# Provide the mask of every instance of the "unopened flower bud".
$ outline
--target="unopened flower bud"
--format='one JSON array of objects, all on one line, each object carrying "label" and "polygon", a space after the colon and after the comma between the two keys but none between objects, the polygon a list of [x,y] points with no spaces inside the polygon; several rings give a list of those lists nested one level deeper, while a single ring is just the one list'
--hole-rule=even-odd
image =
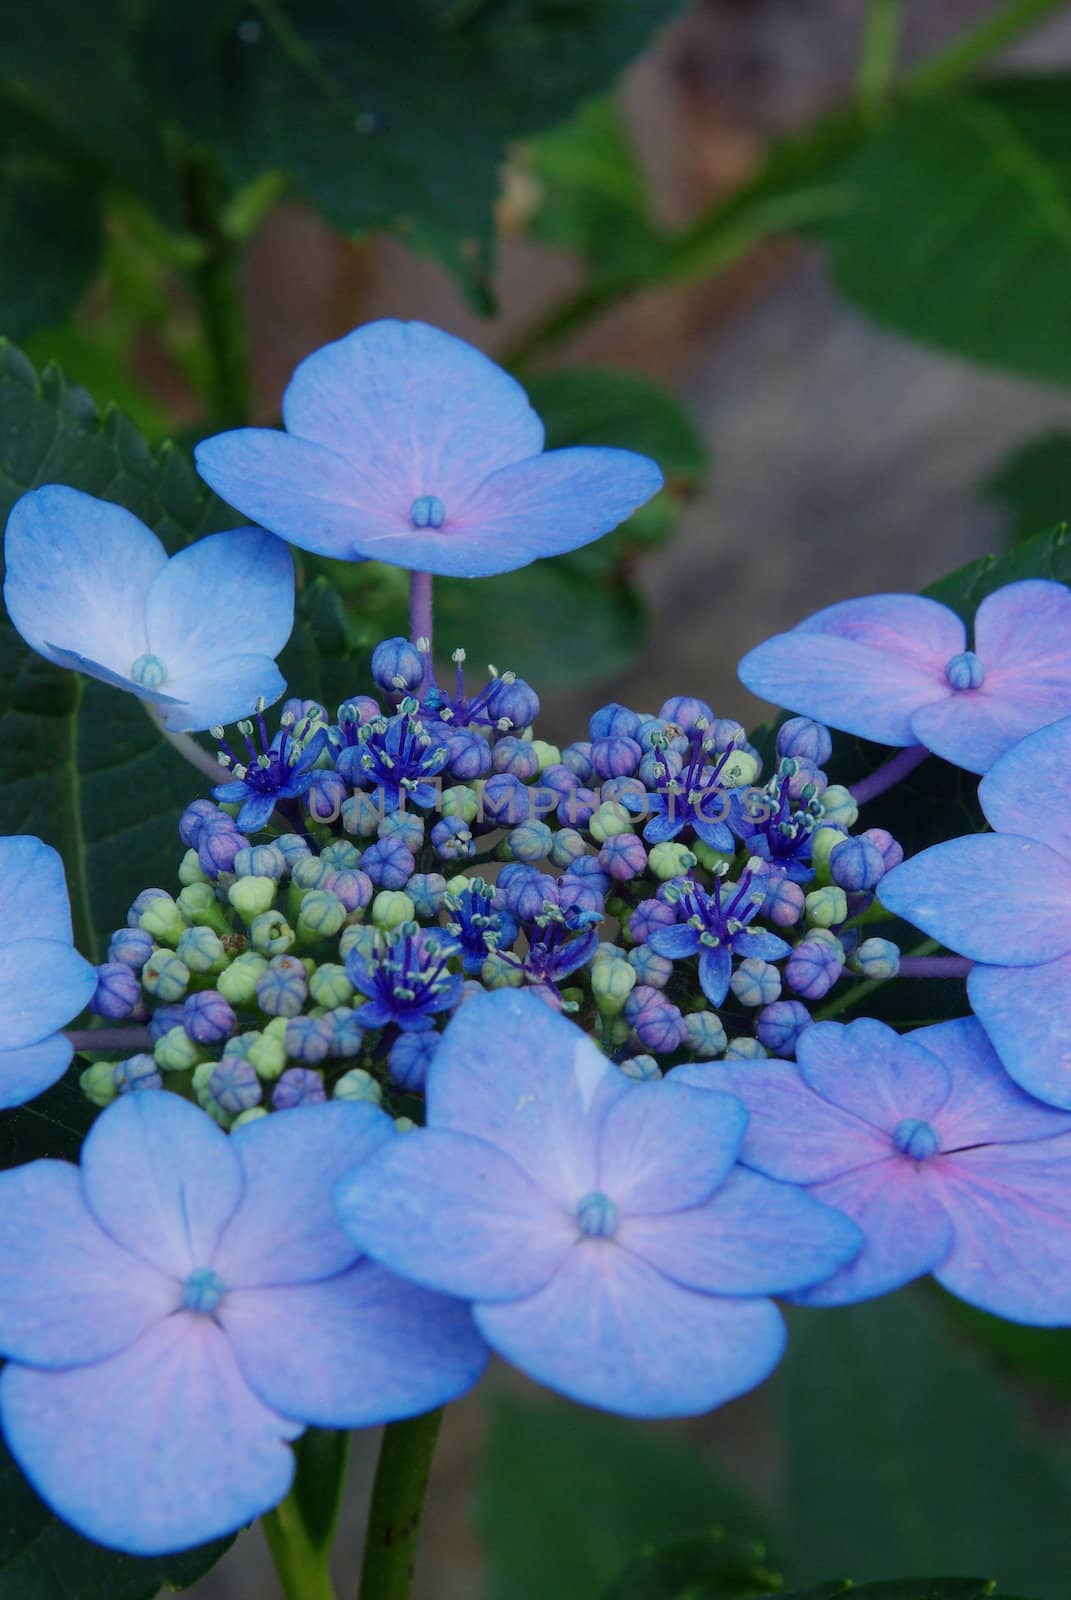
[{"label": "unopened flower bud", "polygon": [[687,1013],[684,1018],[685,1032],[684,1046],[690,1055],[701,1061],[713,1059],[723,1053],[726,1047],[727,1039],[724,1027],[717,1013],[706,1009]]},{"label": "unopened flower bud", "polygon": [[878,851],[881,856],[885,872],[889,872],[904,861],[904,850],[897,840],[887,830],[880,828],[871,828],[864,831],[859,837],[869,841]]},{"label": "unopened flower bud", "polygon": [[485,958],[480,971],[481,981],[486,989],[521,988],[524,984],[523,968],[518,960],[500,952],[493,952]]},{"label": "unopened flower bud", "polygon": [[632,832],[621,832],[606,839],[599,852],[597,860],[604,872],[615,882],[623,883],[642,876],[647,867],[647,851],[642,839]]},{"label": "unopened flower bud", "polygon": [[346,1005],[353,998],[354,990],[346,974],[344,966],[336,963],[320,964],[308,980],[309,995],[313,1003],[327,1010]]},{"label": "unopened flower bud", "polygon": [[666,999],[660,991],[649,986],[638,984],[625,1004],[624,1015],[631,1024],[641,1044],[648,1050],[659,1054],[672,1052],[682,1043],[685,1032],[684,1020],[678,1008]]},{"label": "unopened flower bud", "polygon": [[545,822],[537,820],[530,820],[513,829],[509,834],[505,842],[511,859],[527,863],[541,862],[549,855],[554,837],[552,831]]},{"label": "unopened flower bud", "polygon": [[194,1067],[202,1058],[202,1052],[186,1030],[185,1025],[178,1025],[167,1031],[154,1045],[153,1055],[157,1066],[164,1072],[178,1072],[187,1071]]},{"label": "unopened flower bud", "polygon": [[262,1031],[251,1036],[244,1044],[244,1054],[260,1078],[270,1081],[277,1079],[285,1069],[288,1060],[285,1042],[288,1019],[282,1015],[271,1019]]},{"label": "unopened flower bud", "polygon": [[441,1037],[435,1029],[401,1033],[389,1050],[388,1064],[391,1078],[401,1088],[413,1093],[423,1093],[429,1070]]},{"label": "unopened flower bud", "polygon": [[773,875],[769,881],[762,909],[762,918],[778,927],[790,927],[799,922],[804,912],[805,892],[801,885],[786,877]]},{"label": "unopened flower bud", "polygon": [[202,990],[187,997],[183,1009],[183,1026],[191,1039],[202,1045],[213,1044],[226,1039],[235,1031],[237,1024],[234,1011],[224,996],[218,990]]},{"label": "unopened flower bud", "polygon": [[293,1017],[303,1009],[307,994],[307,974],[303,963],[295,957],[281,955],[272,959],[255,986],[258,1006],[267,1015],[274,1017]]},{"label": "unopened flower bud", "polygon": [[688,847],[673,841],[667,841],[655,845],[651,848],[648,859],[648,865],[651,872],[656,878],[663,882],[686,875],[697,863],[697,855]]},{"label": "unopened flower bud", "polygon": [[334,893],[325,889],[311,890],[304,896],[299,909],[297,923],[297,937],[303,944],[314,944],[332,937],[340,931],[348,914],[345,905]]},{"label": "unopened flower bud", "polygon": [[639,983],[661,990],[666,986],[673,974],[673,963],[670,959],[658,954],[648,944],[641,944],[631,950],[627,958],[630,965],[636,973]]},{"label": "unopened flower bud", "polygon": [[443,816],[431,829],[431,842],[437,856],[444,861],[462,860],[475,853],[475,843],[467,821],[459,816]]},{"label": "unopened flower bud", "polygon": [[110,1104],[115,1098],[118,1091],[115,1079],[115,1063],[108,1061],[99,1061],[84,1069],[79,1078],[80,1087],[84,1095],[95,1105],[102,1108]]},{"label": "unopened flower bud", "polygon": [[852,970],[869,979],[884,981],[897,976],[900,964],[900,951],[897,945],[891,941],[883,938],[872,937],[865,940],[858,946],[849,963]]},{"label": "unopened flower bud", "polygon": [[741,1036],[731,1040],[726,1049],[723,1059],[730,1060],[761,1060],[767,1058],[768,1052],[757,1039]]},{"label": "unopened flower bud", "polygon": [[741,961],[731,976],[731,990],[742,1005],[751,1008],[763,1007],[777,1000],[781,992],[781,978],[777,968],[759,958],[749,957]]},{"label": "unopened flower bud", "polygon": [[628,961],[616,957],[595,962],[590,969],[591,990],[600,1014],[609,1017],[620,1013],[637,983],[637,974]]},{"label": "unopened flower bud", "polygon": [[843,889],[834,886],[830,886],[812,891],[805,896],[805,919],[808,926],[820,928],[832,928],[844,922],[848,915],[847,900]]},{"label": "unopened flower bud", "polygon": [[188,925],[172,896],[160,893],[148,901],[140,915],[139,924],[156,942],[175,946]]},{"label": "unopened flower bud", "polygon": [[371,909],[371,921],[374,927],[388,932],[406,922],[412,921],[415,916],[415,906],[410,896],[403,891],[383,889],[374,898]]},{"label": "unopened flower bud", "polygon": [[156,950],[143,969],[141,977],[142,984],[146,992],[165,1003],[174,1003],[183,998],[189,982],[190,974],[188,967],[176,954],[167,950]]},{"label": "unopened flower bud", "polygon": [[227,968],[216,977],[216,989],[233,1006],[244,1007],[250,1005],[255,997],[257,980],[267,967],[267,958],[255,952],[245,952],[235,958]]},{"label": "unopened flower bud", "polygon": [[496,680],[490,689],[487,703],[489,713],[496,723],[507,723],[515,729],[523,729],[533,723],[538,715],[540,707],[538,695],[524,680],[508,674]]},{"label": "unopened flower bud", "polygon": [[103,964],[97,968],[97,986],[87,1008],[95,1014],[113,1020],[127,1018],[137,1009],[143,998],[137,972],[122,962],[114,961]]},{"label": "unopened flower bud", "polygon": [[802,716],[797,716],[788,719],[778,730],[776,738],[776,748],[778,756],[805,759],[820,768],[825,766],[832,754],[832,739],[828,729],[822,724]]},{"label": "unopened flower bud", "polygon": [[825,822],[847,828],[853,827],[858,818],[858,807],[849,790],[841,785],[831,785],[825,790],[821,800],[823,818]]},{"label": "unopened flower bud", "polygon": [[811,859],[817,874],[828,881],[830,874],[829,867],[832,851],[848,837],[842,828],[821,825],[812,836]]},{"label": "unopened flower bud", "polygon": [[162,1079],[152,1055],[140,1053],[113,1065],[113,1076],[116,1093],[121,1094],[162,1089]]},{"label": "unopened flower bud", "polygon": [[136,973],[140,971],[153,952],[153,942],[150,934],[139,927],[131,927],[117,929],[109,941],[108,952],[108,962],[119,962],[127,966]]},{"label": "unopened flower bud", "polygon": [[352,1007],[338,1006],[325,1015],[324,1020],[330,1022],[331,1032],[329,1047],[329,1056],[334,1059],[344,1059],[351,1058],[359,1054],[362,1048],[364,1032],[356,1011]]},{"label": "unopened flower bud", "polygon": [[365,1070],[360,1068],[351,1068],[341,1075],[333,1088],[333,1099],[354,1103],[367,1102],[378,1106],[382,1101],[382,1089],[377,1080]]},{"label": "unopened flower bud", "polygon": [[295,1016],[288,1021],[285,1037],[285,1046],[289,1059],[308,1065],[315,1065],[327,1058],[332,1037],[332,1023],[326,1018],[317,1018],[306,1016]]},{"label": "unopened flower bud", "polygon": [[756,1035],[761,1044],[774,1056],[786,1059],[794,1059],[796,1046],[799,1036],[812,1020],[807,1008],[799,1001],[789,1000],[777,1000],[763,1008],[756,1020]]},{"label": "unopened flower bud", "polygon": [[273,877],[249,876],[238,879],[228,887],[227,896],[231,904],[247,924],[252,924],[255,919],[272,908],[277,892],[277,883]]},{"label": "unopened flower bud", "polygon": [[789,956],[784,969],[785,978],[791,989],[808,1001],[821,999],[832,989],[844,970],[844,950],[835,936],[822,929],[816,928],[811,930]]},{"label": "unopened flower bud", "polygon": [[200,883],[206,884],[211,882],[201,868],[197,851],[192,848],[187,850],[180,863],[177,873],[180,883],[187,887]]},{"label": "unopened flower bud", "polygon": [[199,926],[187,929],[178,942],[177,953],[192,973],[202,976],[212,973],[220,973],[228,963],[227,952],[218,934],[209,926]]},{"label": "unopened flower bud", "polygon": [[233,871],[238,878],[269,878],[277,882],[285,876],[288,870],[287,861],[282,851],[275,842],[247,847],[239,851],[234,858]]},{"label": "unopened flower bud", "polygon": [[250,927],[250,941],[254,951],[269,957],[281,956],[293,945],[295,937],[294,931],[279,911],[270,909],[255,917]]},{"label": "unopened flower bud", "polygon": [[855,892],[873,890],[884,875],[886,869],[882,854],[874,843],[864,835],[846,837],[832,849],[829,859],[829,867],[834,883],[846,891]]},{"label": "unopened flower bud", "polygon": [[695,697],[677,696],[664,701],[659,713],[661,719],[674,725],[687,735],[694,732],[700,723],[708,728],[715,720],[712,708],[705,702]]},{"label": "unopened flower bud", "polygon": [[440,873],[421,873],[412,875],[406,887],[406,891],[413,903],[415,916],[429,920],[439,915],[445,903],[447,888],[446,880]]},{"label": "unopened flower bud", "polygon": [[293,1067],[286,1070],[278,1080],[272,1095],[273,1106],[278,1110],[282,1110],[323,1103],[327,1098],[322,1075],[313,1069],[305,1067]]},{"label": "unopened flower bud", "polygon": [[423,683],[426,665],[424,655],[407,639],[399,636],[381,642],[374,649],[371,660],[371,674],[377,685],[387,693],[406,693],[420,688]]},{"label": "unopened flower bud", "polygon": [[648,1082],[657,1080],[662,1077],[662,1073],[654,1056],[647,1054],[639,1054],[625,1059],[619,1063],[619,1069],[624,1076],[635,1082]]}]

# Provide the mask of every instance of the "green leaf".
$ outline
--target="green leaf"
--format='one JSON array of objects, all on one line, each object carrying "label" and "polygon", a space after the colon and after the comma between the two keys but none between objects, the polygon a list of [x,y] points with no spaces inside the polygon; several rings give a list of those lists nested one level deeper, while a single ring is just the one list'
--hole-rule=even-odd
[{"label": "green leaf", "polygon": [[83,1063],[76,1058],[66,1075],[42,1095],[25,1105],[0,1113],[0,1171],[40,1158],[76,1161],[84,1138],[97,1112],[78,1086]]},{"label": "green leaf", "polygon": [[936,1307],[918,1292],[910,1292],[839,1310],[795,1313],[781,1383],[786,1433],[786,1510],[790,1557],[785,1563],[799,1582],[815,1582],[829,1570],[854,1573],[860,1580],[878,1580],[896,1572],[913,1578],[948,1567],[998,1572],[1002,1583],[1044,1600],[1064,1600],[1067,1590],[1066,1524],[1071,1511],[1071,1485],[1063,1464],[1029,1432],[1019,1408],[978,1355],[958,1341]]},{"label": "green leaf", "polygon": [[437,579],[435,590],[437,644],[445,651],[462,645],[477,674],[487,662],[516,672],[540,691],[598,681],[620,671],[634,659],[645,641],[646,621],[641,601],[632,588],[612,575],[592,580],[572,557],[540,562],[519,571],[488,579]]},{"label": "green leaf", "polygon": [[605,1592],[604,1600],[751,1600],[772,1594],[781,1580],[764,1568],[765,1551],[760,1544],[728,1539],[719,1531],[703,1537],[676,1541],[642,1554]]},{"label": "green leaf", "polygon": [[1011,544],[1020,544],[1034,536],[1037,531],[1071,519],[1071,432],[1054,432],[1029,442],[1011,455],[984,485],[985,496],[1003,504],[1009,515]]},{"label": "green leaf", "polygon": [[913,105],[847,163],[838,174],[855,197],[843,221],[827,229],[835,279],[842,292],[884,326],[981,363],[1063,383],[1071,382],[1071,306],[1065,289],[1071,270],[1071,78],[1032,76],[988,84],[942,101]]},{"label": "green leaf", "polygon": [[737,1537],[765,1540],[761,1517],[735,1486],[716,1477],[694,1450],[674,1445],[656,1430],[594,1412],[545,1404],[530,1404],[499,1395],[493,1403],[479,1495],[479,1519],[490,1560],[489,1600],[593,1600],[646,1545],[724,1525]]},{"label": "green leaf", "polygon": [[526,148],[523,167],[537,186],[537,196],[527,232],[539,241],[565,248],[581,256],[593,270],[611,275],[646,276],[656,270],[663,241],[650,219],[646,181],[638,166],[614,99],[604,98],[587,103],[568,124],[549,133]]},{"label": "green leaf", "polygon": [[[0,625],[0,740],[6,753],[0,785],[0,835],[32,831],[57,847],[65,858],[78,944],[89,955],[95,948],[95,932],[119,925],[134,894],[157,880],[182,853],[174,827],[182,808],[206,783],[162,739],[135,698],[50,665],[29,650],[5,619]],[[14,347],[0,343],[0,523],[20,494],[45,482],[62,482],[120,503],[145,520],[172,551],[196,535],[233,524],[234,516],[200,484],[189,463],[169,446],[153,453],[127,419],[112,410],[100,418],[86,393],[68,388],[55,368],[39,377]]]},{"label": "green leaf", "polygon": [[0,331],[13,338],[63,318],[81,297],[98,270],[102,247],[102,232],[98,197],[85,172],[46,125],[22,108],[0,99],[0,228],[5,244],[0,256]]},{"label": "green leaf", "polygon": [[579,101],[605,86],[659,27],[679,9],[683,0],[640,0],[624,9],[613,0],[576,0],[565,7],[524,0],[488,5],[482,0],[412,0],[405,6],[366,6],[357,15],[348,0],[319,0],[300,6],[280,0],[194,0],[187,8],[160,7],[146,42],[155,85],[193,137],[213,146],[234,184],[245,185],[269,170],[282,171],[337,227],[360,233],[383,226],[399,232],[413,247],[442,257],[478,304],[488,309],[494,248],[493,210],[507,144],[567,116]]},{"label": "green leaf", "polygon": [[1011,1596],[994,1595],[994,1581],[968,1578],[935,1578],[918,1580],[897,1580],[857,1586],[846,1580],[834,1580],[812,1589],[774,1596],[771,1600],[834,1600],[841,1595],[850,1596],[852,1600],[1012,1600]]},{"label": "green leaf", "polygon": [[0,1600],[151,1600],[163,1588],[185,1588],[195,1582],[218,1561],[234,1541],[232,1537],[176,1555],[153,1558],[132,1557],[92,1544],[54,1517],[37,1498],[0,1441]]}]

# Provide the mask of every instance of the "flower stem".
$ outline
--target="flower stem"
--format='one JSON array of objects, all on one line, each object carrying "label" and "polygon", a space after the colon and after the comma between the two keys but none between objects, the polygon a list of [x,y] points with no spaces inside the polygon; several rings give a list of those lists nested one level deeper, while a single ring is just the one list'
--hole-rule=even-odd
[{"label": "flower stem", "polygon": [[432,638],[433,616],[432,575],[426,572],[412,571],[410,577],[410,636],[414,644],[423,638],[428,641],[429,652]]},{"label": "flower stem", "polygon": [[[874,979],[861,981],[814,1014],[814,1021],[831,1020],[852,1009],[860,1002],[878,989],[894,979]],[[920,942],[901,962],[901,971],[904,959],[910,960],[930,955],[940,949],[940,945],[935,940],[927,939]]]},{"label": "flower stem", "polygon": [[420,1522],[433,1453],[443,1415],[441,1408],[421,1416],[388,1424],[384,1431],[372,1496],[358,1600],[409,1600]]},{"label": "flower stem", "polygon": [[924,95],[956,85],[994,54],[1008,46],[1066,5],[1066,0],[1013,0],[953,40],[949,46],[931,56],[905,78],[904,85],[912,94]]},{"label": "flower stem", "polygon": [[224,767],[189,734],[176,732],[167,728],[155,708],[145,702],[146,711],[162,737],[188,762],[215,784],[229,782],[234,774]]},{"label": "flower stem", "polygon": [[153,1045],[152,1035],[147,1027],[131,1026],[131,1027],[72,1029],[63,1030],[75,1051],[82,1052],[128,1048],[133,1051],[151,1050]]},{"label": "flower stem", "polygon": [[857,89],[860,101],[876,110],[882,106],[894,82],[902,34],[903,0],[868,0],[862,47],[857,76]]},{"label": "flower stem", "polygon": [[331,1430],[309,1429],[295,1445],[297,1464],[292,1491],[280,1505],[262,1518],[262,1525],[286,1600],[338,1600],[329,1567],[329,1557],[341,1496],[350,1434]]},{"label": "flower stem", "polygon": [[904,748],[868,776],[850,788],[850,792],[857,805],[862,805],[880,795],[909,775],[918,765],[930,755],[930,751],[921,744]]},{"label": "flower stem", "polygon": [[968,958],[949,955],[945,956],[906,956],[901,959],[898,973],[898,977],[929,978],[958,978],[967,976],[975,963]]}]

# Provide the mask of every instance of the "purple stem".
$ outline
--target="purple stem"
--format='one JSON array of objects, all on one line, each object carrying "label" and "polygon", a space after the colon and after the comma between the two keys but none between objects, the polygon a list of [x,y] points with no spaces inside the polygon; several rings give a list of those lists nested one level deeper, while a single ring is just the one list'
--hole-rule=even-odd
[{"label": "purple stem", "polygon": [[850,792],[857,805],[862,805],[883,793],[911,773],[931,753],[923,745],[914,745],[901,750],[868,776],[850,788]]},{"label": "purple stem", "polygon": [[939,978],[953,978],[966,977],[975,963],[969,959],[958,956],[904,956],[900,961],[898,975],[902,977]]},{"label": "purple stem", "polygon": [[433,619],[432,585],[433,581],[431,573],[412,571],[410,581],[410,637],[414,643],[421,639],[427,640],[429,659],[431,648]]},{"label": "purple stem", "polygon": [[154,1041],[148,1027],[135,1027],[95,1028],[80,1030],[63,1030],[76,1052],[117,1049],[150,1050]]}]

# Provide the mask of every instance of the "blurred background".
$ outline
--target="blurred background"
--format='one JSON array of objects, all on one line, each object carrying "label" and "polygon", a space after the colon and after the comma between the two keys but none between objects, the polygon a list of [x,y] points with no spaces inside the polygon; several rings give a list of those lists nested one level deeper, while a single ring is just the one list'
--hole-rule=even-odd
[{"label": "blurred background", "polygon": [[[183,522],[182,497],[136,450],[251,419],[272,424],[291,368],[308,351],[374,317],[423,318],[468,338],[519,372],[548,423],[549,442],[632,445],[661,459],[669,485],[661,499],[601,544],[508,578],[441,585],[436,650],[516,669],[543,694],[543,738],[581,738],[593,706],[613,698],[653,711],[668,694],[695,693],[747,723],[763,711],[734,681],[744,650],[823,605],[868,591],[922,588],[953,568],[1059,525],[1071,499],[1071,7],[1044,0],[402,0],[393,6],[146,5],[132,37],[123,5],[79,17],[61,0],[45,0],[0,22],[0,201],[12,244],[0,266],[3,325],[38,370],[58,362],[68,384],[120,405],[134,429],[79,411],[55,374],[34,391],[42,416],[34,461],[0,462],[13,491],[50,477],[92,436],[96,489],[134,504],[149,478],[182,537],[230,522],[207,501]],[[786,1372],[759,1394],[685,1427],[640,1427],[569,1408],[500,1371],[450,1412],[435,1465],[417,1587],[421,1600],[591,1600],[647,1539],[721,1525],[763,1542],[774,1565],[795,1553],[794,1579],[990,1569],[1039,1600],[1066,1600],[1070,1563],[1062,1541],[1071,1497],[1062,1467],[1071,1367],[1066,1344],[1001,1332],[979,1316],[969,1330],[1005,1363],[1002,1386],[928,1291],[797,1325]],[[305,652],[355,678],[377,637],[405,629],[405,573],[308,560],[303,564]],[[190,1590],[196,1600],[276,1600],[280,1593],[257,1532]],[[357,1439],[340,1550],[357,1550],[377,1439]],[[18,373],[8,360],[0,382],[0,420]]]}]

